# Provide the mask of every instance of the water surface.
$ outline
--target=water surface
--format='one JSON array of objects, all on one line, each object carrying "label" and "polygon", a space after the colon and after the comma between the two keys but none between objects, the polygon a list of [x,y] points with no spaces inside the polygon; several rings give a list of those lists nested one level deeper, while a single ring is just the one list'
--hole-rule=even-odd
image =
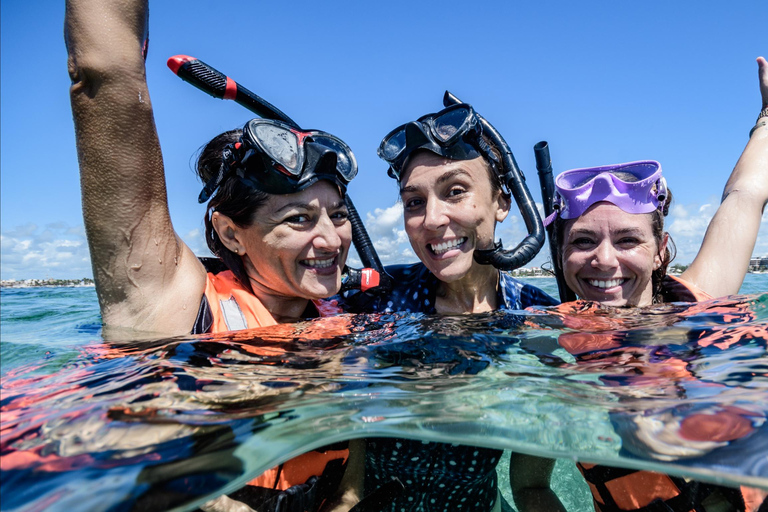
[{"label": "water surface", "polygon": [[[208,496],[239,487],[251,477],[295,455],[337,440],[385,435],[484,446],[560,458],[553,486],[571,510],[591,510],[591,503],[571,460],[578,459],[626,467],[647,468],[735,485],[747,483],[768,488],[768,434],[764,420],[768,401],[767,312],[768,278],[752,274],[745,281],[746,296],[691,305],[678,304],[645,310],[555,310],[436,318],[419,315],[350,315],[223,336],[192,336],[115,345],[101,341],[94,289],[2,289],[2,423],[1,449],[3,510],[70,510],[189,509]],[[532,279],[534,286],[554,287],[554,280]]]}]

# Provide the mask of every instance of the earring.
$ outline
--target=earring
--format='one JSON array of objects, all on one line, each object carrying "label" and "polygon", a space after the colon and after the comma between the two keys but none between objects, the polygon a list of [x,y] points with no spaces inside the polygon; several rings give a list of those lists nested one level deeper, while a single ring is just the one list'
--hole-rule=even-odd
[{"label": "earring", "polygon": [[234,250],[235,255],[236,254],[240,253],[239,252],[239,251],[236,247]]}]

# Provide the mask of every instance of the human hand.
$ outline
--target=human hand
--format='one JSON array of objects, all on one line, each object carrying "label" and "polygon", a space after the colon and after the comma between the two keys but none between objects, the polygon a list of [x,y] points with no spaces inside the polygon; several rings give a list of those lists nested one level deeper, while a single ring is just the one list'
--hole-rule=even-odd
[{"label": "human hand", "polygon": [[768,61],[762,56],[757,58],[760,88],[762,99],[762,109],[768,108]]},{"label": "human hand", "polygon": [[222,495],[215,499],[207,502],[199,507],[205,512],[255,512],[254,510],[243,503],[232,499],[225,495]]}]

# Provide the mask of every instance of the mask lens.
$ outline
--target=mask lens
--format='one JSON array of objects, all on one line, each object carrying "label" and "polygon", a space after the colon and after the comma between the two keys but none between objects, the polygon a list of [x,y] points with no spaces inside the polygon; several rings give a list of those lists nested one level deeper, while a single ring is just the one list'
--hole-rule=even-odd
[{"label": "mask lens", "polygon": [[266,154],[292,174],[298,176],[301,170],[299,167],[300,160],[299,155],[298,140],[295,134],[281,127],[268,124],[260,124],[255,127],[254,134],[258,140]]},{"label": "mask lens", "polygon": [[347,181],[353,179],[357,173],[357,164],[354,156],[349,147],[340,140],[334,137],[318,134],[312,134],[313,141],[333,150],[337,157],[337,172]]},{"label": "mask lens", "polygon": [[432,124],[432,128],[433,136],[439,141],[443,143],[447,143],[457,137],[466,133],[469,122],[469,111],[465,108],[458,108],[449,111],[433,119]]},{"label": "mask lens", "polygon": [[401,154],[405,147],[406,143],[406,135],[404,127],[400,127],[394,131],[382,141],[379,151],[380,157],[389,162],[394,161]]}]

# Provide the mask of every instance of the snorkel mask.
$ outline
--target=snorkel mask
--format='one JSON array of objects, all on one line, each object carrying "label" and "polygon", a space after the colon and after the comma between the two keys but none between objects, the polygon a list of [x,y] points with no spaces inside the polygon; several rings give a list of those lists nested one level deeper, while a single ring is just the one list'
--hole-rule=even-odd
[{"label": "snorkel mask", "polygon": [[240,141],[229,145],[223,150],[222,165],[218,173],[206,183],[198,198],[199,203],[207,201],[223,182],[234,174],[246,186],[272,194],[282,195],[298,192],[323,179],[331,181],[339,187],[341,194],[345,196],[347,184],[357,175],[357,162],[350,148],[338,138],[326,132],[314,130],[303,131],[279,121],[266,119],[253,119],[246,124]]},{"label": "snorkel mask", "polygon": [[[388,174],[399,182],[404,165],[410,155],[418,149],[426,149],[443,157],[455,160],[468,160],[483,156],[499,177],[503,192],[514,197],[524,220],[529,234],[512,250],[505,250],[500,240],[491,250],[475,250],[474,259],[480,264],[490,264],[502,270],[512,270],[520,267],[532,260],[542,247],[545,238],[543,226],[537,209],[525,182],[525,178],[519,168],[509,147],[497,130],[468,104],[463,103],[447,90],[442,101],[446,108],[439,112],[423,116],[416,121],[404,124],[396,128],[383,139],[377,154],[389,164]],[[492,145],[500,152],[500,159],[492,149]]]},{"label": "snorkel mask", "polygon": [[556,191],[553,203],[554,211],[545,221],[545,226],[550,224],[558,215],[564,220],[578,218],[595,203],[605,201],[615,205],[625,212],[635,214],[651,213],[664,204],[668,195],[666,181],[662,174],[661,165],[655,161],[638,161],[623,164],[570,170],[562,173],[555,180]]},{"label": "snorkel mask", "polygon": [[[456,104],[436,113],[423,116],[416,121],[404,124],[396,128],[383,139],[378,150],[378,156],[390,164],[388,175],[399,181],[405,161],[416,150],[425,149],[444,157],[455,160],[470,160],[486,154],[479,151],[479,143],[482,130],[480,123],[471,106],[466,104]],[[485,150],[490,153],[489,147]]]}]

